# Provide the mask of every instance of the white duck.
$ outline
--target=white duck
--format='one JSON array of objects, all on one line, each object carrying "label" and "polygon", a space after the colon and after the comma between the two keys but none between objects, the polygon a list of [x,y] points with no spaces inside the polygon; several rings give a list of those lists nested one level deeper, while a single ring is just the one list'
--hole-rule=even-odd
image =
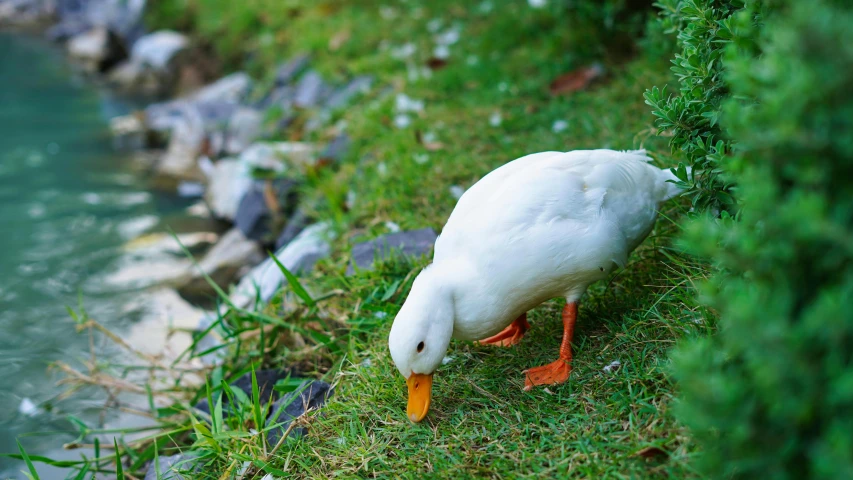
[{"label": "white duck", "polygon": [[407,378],[409,396],[407,414],[412,421],[422,421],[430,405],[433,373],[445,357],[451,338],[505,346],[518,343],[529,327],[525,312],[550,299],[563,296],[567,302],[562,314],[564,328],[559,357],[554,363],[526,370],[525,391],[536,385],[565,383],[571,370],[571,344],[577,312],[577,302],[591,283],[606,277],[614,268],[624,266],[631,251],[639,245],[652,229],[660,203],[679,193],[673,173],[650,165],[644,151],[591,150],[566,152],[545,152],[528,155],[497,168],[472,186],[460,199],[436,243],[433,262],[420,273],[393,324],[389,339],[390,353],[400,373]]}]

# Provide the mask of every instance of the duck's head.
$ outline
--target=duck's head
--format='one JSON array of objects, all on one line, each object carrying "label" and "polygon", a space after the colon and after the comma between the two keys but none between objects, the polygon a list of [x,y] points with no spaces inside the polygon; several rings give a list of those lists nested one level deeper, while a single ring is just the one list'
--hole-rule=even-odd
[{"label": "duck's head", "polygon": [[426,415],[430,405],[433,374],[440,365],[446,354],[453,331],[454,317],[452,298],[447,287],[440,284],[429,271],[425,270],[416,279],[409,295],[393,323],[389,338],[389,349],[395,365],[406,380],[408,387],[408,398],[407,417],[414,422],[420,422]]}]

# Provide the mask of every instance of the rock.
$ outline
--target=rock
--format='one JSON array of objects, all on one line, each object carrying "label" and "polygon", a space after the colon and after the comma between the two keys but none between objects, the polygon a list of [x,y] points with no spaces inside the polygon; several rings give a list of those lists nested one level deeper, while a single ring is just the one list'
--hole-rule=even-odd
[{"label": "rock", "polygon": [[148,95],[156,95],[164,93],[166,89],[164,82],[158,73],[138,63],[131,60],[126,60],[119,63],[107,73],[107,79],[111,86],[121,91],[126,92],[142,93]]},{"label": "rock", "polygon": [[206,297],[216,294],[202,273],[208,276],[218,285],[227,286],[238,276],[241,271],[259,263],[263,259],[263,255],[257,244],[244,236],[240,230],[233,228],[224,234],[219,240],[198,263],[197,268],[191,268],[192,278],[178,289],[184,297],[191,299]]},{"label": "rock", "polygon": [[178,184],[177,188],[177,192],[179,196],[187,198],[202,197],[205,192],[205,187],[202,183],[194,182],[183,181]]},{"label": "rock", "polygon": [[319,157],[321,162],[332,163],[336,163],[340,161],[350,146],[350,138],[344,132],[333,139]]},{"label": "rock", "polygon": [[[279,262],[295,274],[308,272],[318,260],[329,255],[331,249],[329,241],[332,236],[331,226],[327,223],[317,223],[306,228],[292,241],[277,251],[275,255]],[[231,297],[232,303],[241,308],[251,305],[255,298],[259,297],[261,302],[267,303],[283,285],[285,278],[281,271],[270,257],[253,269],[240,281],[234,293]]]},{"label": "rock", "polygon": [[166,152],[156,167],[159,173],[183,179],[198,180],[202,178],[197,162],[206,138],[205,134],[204,121],[199,111],[191,105],[186,105],[182,110],[181,116],[177,118],[172,126],[169,141]]},{"label": "rock", "polygon": [[220,79],[213,83],[203,87],[188,97],[195,102],[225,102],[240,103],[249,92],[252,87],[253,83],[249,75],[244,72],[236,72]]},{"label": "rock", "polygon": [[296,91],[294,95],[294,103],[297,107],[304,108],[314,107],[318,102],[322,91],[324,87],[324,83],[320,74],[313,70],[308,72],[302,77],[297,85]]},{"label": "rock", "polygon": [[163,72],[175,68],[172,63],[179,54],[187,49],[190,43],[187,37],[179,33],[168,30],[162,30],[140,37],[132,46],[130,60],[139,65]]},{"label": "rock", "polygon": [[139,150],[147,147],[147,131],[142,121],[136,115],[126,115],[110,119],[110,128],[113,138],[113,147],[119,150]]},{"label": "rock", "polygon": [[92,27],[89,23],[75,17],[71,17],[60,22],[52,26],[45,31],[45,35],[50,41],[57,42],[64,42],[73,37],[84,33]]},{"label": "rock", "polygon": [[301,142],[260,142],[252,145],[240,155],[240,160],[249,170],[256,169],[268,170],[281,173],[287,169],[287,164],[304,167],[315,164],[315,148],[313,144]]},{"label": "rock", "polygon": [[330,110],[337,110],[347,106],[356,96],[363,94],[369,91],[373,82],[373,77],[368,75],[356,77],[352,80],[344,87],[338,90],[330,96],[326,103],[325,107]]},{"label": "rock", "polygon": [[214,215],[222,219],[235,220],[238,208],[243,197],[252,185],[252,181],[241,162],[235,159],[224,159],[214,164],[213,171],[209,178],[209,184],[205,197]]},{"label": "rock", "polygon": [[[272,405],[270,414],[266,422],[266,428],[274,427],[267,432],[267,441],[270,446],[275,446],[287,431],[293,421],[308,411],[320,408],[334,393],[333,387],[324,381],[314,380],[305,383],[296,390],[282,397]],[[307,430],[303,427],[292,428],[288,435],[294,437],[304,435]]]},{"label": "rock", "polygon": [[275,83],[278,86],[282,86],[290,84],[308,65],[310,59],[307,54],[302,54],[279,66],[276,72]]},{"label": "rock", "polygon": [[27,27],[36,25],[47,21],[54,15],[55,9],[55,2],[51,1],[37,0],[0,0],[0,26],[6,25],[20,27]]},{"label": "rock", "polygon": [[[265,369],[255,371],[255,376],[258,386],[259,394],[259,398],[261,405],[265,405],[271,401],[277,401],[281,396],[274,388],[276,382],[290,377],[293,373],[290,369],[279,370],[273,369]],[[252,372],[245,374],[229,385],[233,389],[238,389],[244,392],[250,400],[252,397]],[[210,413],[210,407],[206,398],[197,403],[194,408],[209,415]],[[230,414],[229,401],[228,396],[223,393],[222,399],[223,413]]]},{"label": "rock", "polygon": [[352,275],[356,268],[363,270],[373,270],[375,260],[383,260],[395,255],[411,257],[417,257],[429,254],[433,248],[437,235],[430,227],[418,230],[399,232],[385,235],[372,240],[355,244],[352,251],[353,261],[348,268],[347,275]]},{"label": "rock", "polygon": [[302,209],[297,209],[290,218],[289,218],[285,227],[280,234],[276,241],[275,248],[280,249],[288,244],[300,234],[312,221],[305,213]]},{"label": "rock", "polygon": [[[299,183],[286,177],[273,180],[263,181],[256,181],[242,199],[235,215],[235,226],[239,229],[249,238],[260,241],[269,233],[270,222],[274,213],[286,211],[287,205],[295,203],[296,189]],[[278,205],[268,204],[273,198]]]},{"label": "rock", "polygon": [[163,95],[171,92],[176,83],[180,66],[178,58],[188,59],[185,53],[189,46],[189,40],[180,33],[164,30],[143,36],[134,43],[129,58],[115,67],[110,73],[108,79],[116,87],[128,92],[142,93],[150,95]]},{"label": "rock", "polygon": [[193,456],[182,454],[177,454],[164,457],[163,456],[157,457],[158,465],[156,466],[152,463],[149,467],[145,475],[144,480],[183,480],[194,477],[200,468]]},{"label": "rock", "polygon": [[262,113],[252,108],[240,107],[230,118],[227,129],[225,151],[228,154],[238,154],[244,150],[261,135],[264,117]]},{"label": "rock", "polygon": [[89,72],[103,72],[124,59],[127,55],[122,39],[112,31],[103,26],[93,28],[70,39],[67,46],[69,55],[79,61]]}]

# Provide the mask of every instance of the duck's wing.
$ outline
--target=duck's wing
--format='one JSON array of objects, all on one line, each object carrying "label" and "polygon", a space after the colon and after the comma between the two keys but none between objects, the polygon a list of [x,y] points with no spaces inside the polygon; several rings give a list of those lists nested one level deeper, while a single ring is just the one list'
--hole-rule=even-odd
[{"label": "duck's wing", "polygon": [[648,164],[646,155],[606,150],[565,152],[543,152],[522,157],[491,172],[469,189],[460,199],[436,244],[435,260],[484,248],[496,241],[506,243],[528,238],[525,232],[534,228],[556,234],[555,229],[564,229],[578,235],[602,223],[615,226],[631,249],[643,238],[654,221],[657,204],[667,196],[669,186],[657,168]]}]

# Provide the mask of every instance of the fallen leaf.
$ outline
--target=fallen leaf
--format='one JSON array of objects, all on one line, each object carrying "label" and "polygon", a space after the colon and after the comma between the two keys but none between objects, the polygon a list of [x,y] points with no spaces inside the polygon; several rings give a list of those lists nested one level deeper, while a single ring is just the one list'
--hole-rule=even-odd
[{"label": "fallen leaf", "polygon": [[438,70],[447,66],[448,60],[437,57],[431,57],[427,60],[426,65],[432,70]]},{"label": "fallen leaf", "polygon": [[645,458],[653,458],[668,457],[669,453],[662,449],[658,447],[652,446],[644,448],[637,452],[636,455]]},{"label": "fallen leaf", "polygon": [[428,151],[436,151],[440,150],[444,148],[444,144],[440,142],[436,141],[425,141],[422,134],[420,130],[416,130],[415,133],[416,142],[424,147]]},{"label": "fallen leaf", "polygon": [[552,95],[558,95],[572,93],[584,89],[591,83],[602,76],[604,72],[603,67],[599,64],[593,64],[593,65],[574,70],[560,76],[553,80],[549,86],[549,90]]},{"label": "fallen leaf", "polygon": [[350,39],[351,35],[351,30],[346,29],[337,33],[329,40],[328,45],[329,50],[334,52],[338,50]]}]

